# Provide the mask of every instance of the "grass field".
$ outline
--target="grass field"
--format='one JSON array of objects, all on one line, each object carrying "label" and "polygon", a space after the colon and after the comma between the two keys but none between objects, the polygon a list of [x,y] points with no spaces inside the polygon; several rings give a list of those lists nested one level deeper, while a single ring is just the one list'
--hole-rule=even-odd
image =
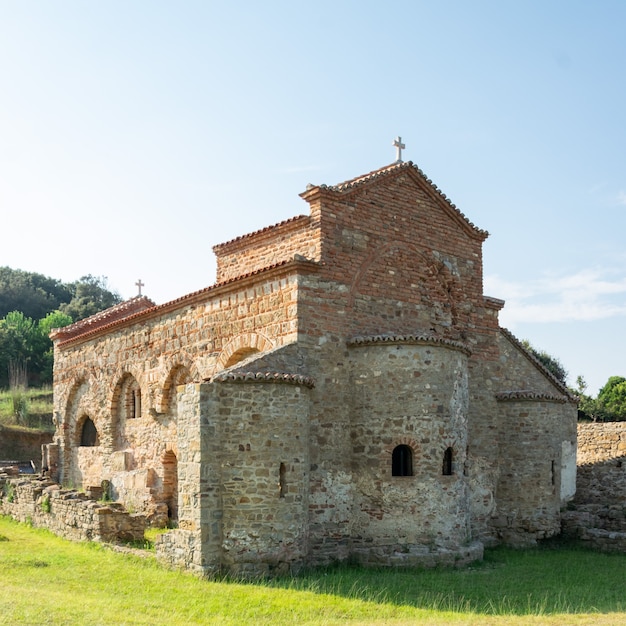
[{"label": "grass field", "polygon": [[342,567],[311,571],[297,578],[287,578],[260,583],[206,582],[183,573],[161,569],[150,554],[147,558],[120,554],[98,544],[77,544],[0,517],[0,624],[7,625],[239,625],[303,625],[514,624],[626,624],[626,555],[607,555],[571,548],[524,550],[497,549],[488,551],[484,562],[463,570],[370,570]]}]

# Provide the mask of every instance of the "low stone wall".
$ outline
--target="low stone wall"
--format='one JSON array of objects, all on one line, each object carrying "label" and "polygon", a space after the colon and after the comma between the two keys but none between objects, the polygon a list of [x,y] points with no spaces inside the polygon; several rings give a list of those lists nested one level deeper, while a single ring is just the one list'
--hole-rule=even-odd
[{"label": "low stone wall", "polygon": [[583,505],[579,508],[564,512],[562,516],[562,533],[564,537],[574,538],[591,548],[605,552],[626,552],[626,505]]},{"label": "low stone wall", "polygon": [[575,538],[595,549],[608,552],[615,551],[626,552],[626,422],[612,422],[608,423],[578,424],[578,450],[577,489],[576,494],[567,511],[562,513],[562,532],[565,537]]},{"label": "low stone wall", "polygon": [[92,499],[86,494],[62,488],[48,478],[32,477],[22,477],[12,478],[5,474],[0,474],[0,514],[8,515],[19,521],[31,523],[34,527],[43,527],[60,536],[68,539],[107,542],[143,540],[146,521],[145,516],[129,514],[119,503],[104,503]]},{"label": "low stone wall", "polygon": [[25,430],[18,428],[5,427],[0,424],[0,460],[31,461],[35,463],[36,467],[40,467],[42,445],[51,442],[54,434],[50,432],[32,431]]},{"label": "low stone wall", "polygon": [[610,459],[616,459],[620,457],[626,457],[626,422],[607,422],[605,423],[580,423],[577,428],[578,442],[578,448],[577,461],[580,466],[592,463],[604,462]]},{"label": "low stone wall", "polygon": [[363,551],[354,551],[352,555],[355,562],[366,567],[410,567],[431,568],[440,566],[447,567],[462,567],[483,559],[484,545],[480,542],[473,542],[466,546],[453,549],[448,549],[440,547],[414,546],[406,549],[402,546],[389,549],[383,546]]}]

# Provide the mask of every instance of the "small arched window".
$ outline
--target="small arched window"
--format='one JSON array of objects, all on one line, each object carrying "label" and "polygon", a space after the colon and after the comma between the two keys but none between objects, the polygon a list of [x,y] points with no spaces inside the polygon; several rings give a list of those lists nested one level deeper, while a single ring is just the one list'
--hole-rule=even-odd
[{"label": "small arched window", "polygon": [[444,454],[442,468],[442,475],[453,475],[453,451],[452,447],[448,447],[445,451]]},{"label": "small arched window", "polygon": [[98,435],[97,430],[93,421],[88,417],[86,417],[83,423],[81,433],[80,446],[87,447],[92,447],[98,445]]},{"label": "small arched window", "polygon": [[412,458],[413,454],[411,448],[407,445],[402,444],[393,449],[392,456],[392,476],[413,476]]}]

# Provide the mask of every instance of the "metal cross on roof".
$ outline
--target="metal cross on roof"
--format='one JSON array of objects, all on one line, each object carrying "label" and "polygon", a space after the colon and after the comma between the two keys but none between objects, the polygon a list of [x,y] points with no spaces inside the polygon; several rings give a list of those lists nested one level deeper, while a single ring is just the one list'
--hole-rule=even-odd
[{"label": "metal cross on roof", "polygon": [[402,150],[405,149],[405,145],[402,141],[400,136],[398,136],[393,142],[392,146],[396,147],[396,162],[401,164],[402,160]]},{"label": "metal cross on roof", "polygon": [[140,296],[142,295],[141,290],[142,287],[146,285],[140,280],[142,279],[138,279],[138,280],[135,284],[138,288],[138,296]]}]

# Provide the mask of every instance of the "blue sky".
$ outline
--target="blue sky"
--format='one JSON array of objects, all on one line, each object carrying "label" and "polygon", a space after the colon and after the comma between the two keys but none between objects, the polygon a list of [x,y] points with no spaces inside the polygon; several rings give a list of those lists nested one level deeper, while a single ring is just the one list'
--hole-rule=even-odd
[{"label": "blue sky", "polygon": [[71,281],[87,274],[108,276],[109,286],[125,297],[135,296],[138,277],[146,284],[144,292],[159,304],[215,282],[213,245],[309,210],[298,195],[309,184],[335,184],[391,163],[396,157],[391,141],[400,134],[407,145],[403,158],[414,161],[477,226],[492,233],[484,246],[485,294],[507,300],[500,322],[517,336],[561,359],[572,380],[583,374],[593,394],[613,375],[626,375],[626,175],[624,154],[626,97],[626,3],[621,1],[404,1],[230,2],[149,0],[93,2],[70,0],[0,0],[0,264]]}]

